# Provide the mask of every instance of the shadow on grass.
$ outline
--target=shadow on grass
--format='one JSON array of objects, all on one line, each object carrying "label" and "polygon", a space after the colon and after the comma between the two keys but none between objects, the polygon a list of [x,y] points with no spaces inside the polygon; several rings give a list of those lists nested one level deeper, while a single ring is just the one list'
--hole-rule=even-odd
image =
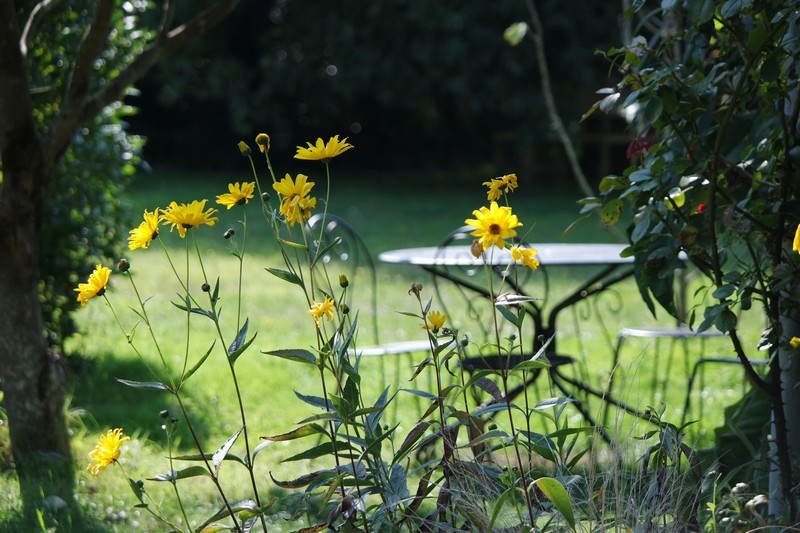
[{"label": "shadow on grass", "polygon": [[[103,432],[112,428],[122,428],[125,434],[144,437],[163,444],[166,439],[161,427],[164,421],[160,414],[165,410],[178,421],[176,435],[179,439],[179,449],[195,450],[192,439],[175,397],[166,391],[137,388],[120,383],[118,379],[153,383],[154,379],[140,362],[134,359],[117,358],[113,353],[106,353],[99,357],[90,359],[74,355],[69,358],[69,382],[72,389],[72,408],[84,411],[82,418],[84,426],[91,431]],[[195,432],[203,439],[213,426],[208,410],[196,406],[209,405],[209,398],[196,388],[188,388],[181,393],[184,404],[188,409]]]}]

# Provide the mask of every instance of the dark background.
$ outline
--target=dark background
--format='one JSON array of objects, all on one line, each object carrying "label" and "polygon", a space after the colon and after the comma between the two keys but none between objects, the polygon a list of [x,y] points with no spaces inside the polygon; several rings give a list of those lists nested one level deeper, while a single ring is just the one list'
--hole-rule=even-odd
[{"label": "dark background", "polygon": [[[143,156],[154,168],[211,169],[241,168],[235,144],[244,139],[255,149],[254,136],[261,131],[270,134],[274,157],[292,157],[296,145],[337,134],[349,137],[358,153],[337,163],[369,172],[445,171],[452,176],[476,171],[501,174],[517,172],[522,182],[550,186],[570,179],[569,168],[549,124],[541,92],[533,42],[528,38],[514,48],[503,39],[503,32],[511,23],[530,20],[523,0],[470,1],[328,0],[244,0],[229,19],[187,50],[162,63],[137,85],[139,92],[126,100],[140,109],[138,115],[130,118],[131,132],[149,138]],[[625,122],[599,113],[583,124],[579,117],[597,100],[596,89],[613,83],[608,62],[594,52],[619,44],[619,4],[600,0],[565,4],[557,0],[542,0],[536,3],[544,25],[548,62],[559,111],[578,147],[585,172],[591,181],[625,167]],[[186,18],[192,13],[178,11],[177,19]]]}]

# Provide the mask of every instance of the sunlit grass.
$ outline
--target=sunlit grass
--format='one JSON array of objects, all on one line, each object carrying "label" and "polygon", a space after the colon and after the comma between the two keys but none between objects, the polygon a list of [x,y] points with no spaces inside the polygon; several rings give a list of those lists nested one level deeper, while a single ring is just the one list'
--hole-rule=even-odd
[{"label": "sunlit grass", "polygon": [[[115,378],[152,381],[143,362],[131,349],[103,299],[94,299],[78,316],[81,334],[70,340],[72,401],[75,458],[80,469],[100,433],[118,426],[134,438],[124,446],[122,462],[132,479],[144,479],[169,470],[159,412],[165,408],[177,417],[176,405],[166,393],[131,389],[117,382]],[[250,318],[250,332],[258,332],[258,339],[236,364],[252,437],[285,433],[314,410],[297,399],[293,393],[321,395],[315,369],[260,353],[282,348],[310,348],[314,342],[312,320],[299,290],[264,271],[266,266],[282,266],[275,244],[255,206],[248,207],[248,253],[244,261],[242,319]],[[329,210],[351,221],[374,253],[389,248],[434,245],[486,201],[479,175],[472,184],[452,186],[404,186],[394,181],[369,182],[368,176],[335,184]],[[601,390],[608,379],[616,333],[623,326],[656,324],[640,299],[632,279],[592,302],[585,302],[562,314],[558,326],[559,352],[575,357],[572,373]],[[171,304],[180,301],[181,288],[158,242],[149,249],[128,253],[131,270],[169,364],[176,372],[184,365],[186,314]],[[676,347],[669,382],[652,384],[655,371],[664,372],[665,340],[657,348],[654,341],[629,341],[619,364],[616,395],[640,409],[666,404],[665,421],[681,422],[687,367],[680,347]],[[223,347],[218,341],[210,358],[182,390],[206,451],[213,451],[241,425]],[[417,312],[415,300],[407,294],[412,283],[422,282],[425,298],[434,296],[429,275],[410,266],[380,265],[378,271],[378,309],[372,318],[365,295],[357,297],[363,326],[377,319],[381,342],[425,338],[418,321],[399,312]],[[577,208],[568,194],[523,193],[523,186],[515,199],[515,211],[526,224],[531,242],[609,242],[614,236],[590,221],[565,238],[561,233],[576,216]],[[77,499],[106,521],[112,530],[153,530],[157,524],[140,509],[119,468],[111,467],[97,479],[82,471]],[[241,232],[235,211],[222,210],[216,227],[196,230],[210,284],[220,279],[223,331],[229,340],[236,334],[236,279],[238,265],[221,234],[230,226]],[[132,213],[179,201],[214,197],[226,189],[227,176],[192,176],[190,180],[161,175],[138,180],[131,195]],[[430,383],[426,375],[409,382],[415,366],[425,355],[363,359],[361,366],[366,403],[374,401],[383,389],[424,388]],[[702,422],[692,434],[703,447],[712,444],[712,429],[722,422],[722,408],[742,394],[740,368],[711,369],[715,378],[696,388],[705,406]],[[298,444],[275,443],[262,451],[256,461],[257,479],[265,491],[273,486],[268,477],[291,479],[309,471],[307,462],[281,463]],[[215,490],[203,477],[180,483],[193,525],[220,509]],[[116,274],[107,295],[127,331],[139,320],[127,307],[138,307],[129,280]],[[216,339],[210,321],[195,314],[187,365],[192,366]],[[393,416],[400,422],[397,437],[402,438],[423,410],[417,397],[401,392]],[[226,464],[220,477],[233,499],[251,496],[245,470],[234,463]],[[550,295],[564,294],[587,276],[587,270],[576,267],[550,272]],[[179,514],[169,485],[146,482],[149,493],[177,522]],[[183,275],[186,242],[165,230],[161,236],[177,269]],[[646,423],[612,412],[613,434],[629,437],[646,429]],[[139,323],[133,339],[149,365],[157,366],[157,354],[143,323]],[[701,344],[705,354],[731,352],[725,339],[711,339]],[[280,531],[300,527],[277,514],[271,515],[271,530]],[[182,454],[194,450],[181,420],[178,425]],[[553,393],[543,379],[531,393],[534,402]],[[688,341],[688,366],[700,356],[701,342]],[[586,408],[599,420],[604,406],[591,398]],[[751,319],[744,334],[757,339],[760,322]],[[195,261],[191,275],[193,290],[203,283]],[[576,411],[567,411],[571,427],[585,423]],[[15,498],[2,501],[2,508],[13,509]],[[671,325],[673,320],[662,311],[657,318]],[[7,477],[2,483],[13,494],[13,480]],[[272,493],[285,498],[285,493],[274,488]],[[374,342],[368,333],[362,344]]]}]

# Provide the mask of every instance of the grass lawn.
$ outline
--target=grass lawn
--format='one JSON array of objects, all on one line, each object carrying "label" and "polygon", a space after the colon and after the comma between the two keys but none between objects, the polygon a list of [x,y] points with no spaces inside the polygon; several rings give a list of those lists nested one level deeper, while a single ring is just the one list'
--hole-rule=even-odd
[{"label": "grass lawn", "polygon": [[[150,381],[146,367],[126,341],[105,301],[95,298],[77,315],[82,333],[69,342],[69,351],[79,356],[71,367],[71,423],[75,456],[80,468],[102,432],[120,426],[132,439],[123,450],[124,471],[133,479],[144,479],[169,470],[159,412],[166,408],[177,417],[177,406],[164,392],[133,389],[116,382],[115,378]],[[319,396],[319,378],[309,367],[259,353],[266,350],[310,347],[314,343],[313,326],[298,288],[267,273],[265,267],[283,267],[278,250],[255,204],[248,207],[248,252],[243,265],[242,317],[249,317],[251,333],[257,331],[257,340],[236,364],[254,446],[258,437],[291,431],[297,422],[315,412],[295,397],[294,391]],[[486,200],[482,174],[453,185],[443,180],[362,175],[340,178],[335,165],[329,211],[347,219],[361,234],[373,253],[390,248],[434,245],[450,230],[459,226]],[[656,324],[640,299],[632,279],[594,300],[563,314],[559,326],[559,350],[576,357],[575,372],[598,389],[603,387],[609,374],[615,333],[624,326]],[[678,424],[682,415],[687,367],[702,354],[732,355],[726,339],[689,340],[686,356],[679,345],[674,352],[670,371],[665,370],[669,344],[632,339],[625,348],[616,381],[619,394],[639,408],[666,403],[665,419]],[[176,370],[184,363],[186,315],[170,304],[181,290],[159,243],[128,254],[137,288],[144,299],[167,362]],[[214,450],[241,425],[231,379],[220,345],[205,364],[190,380],[183,391],[196,429],[207,450]],[[613,234],[589,220],[565,238],[561,233],[577,216],[576,195],[537,192],[537,186],[522,184],[510,199],[532,242],[614,242]],[[408,266],[378,265],[378,323],[381,342],[425,338],[417,320],[397,311],[418,311],[408,289],[414,281],[424,284],[424,297],[432,296],[429,274]],[[158,530],[156,523],[133,505],[137,503],[119,468],[111,467],[97,479],[82,471],[78,498],[113,531]],[[146,208],[208,197],[210,206],[230,181],[251,179],[244,164],[240,175],[159,173],[138,178],[131,190],[130,202],[136,218]],[[215,227],[196,230],[208,279],[220,278],[223,330],[228,343],[236,333],[238,262],[227,250],[221,233],[233,226],[241,237],[241,209],[219,211],[220,221]],[[735,367],[713,368],[694,401],[704,406],[703,420],[690,435],[701,446],[712,444],[712,430],[722,421],[722,409],[741,394],[741,373]],[[429,382],[424,375],[409,385],[408,379],[422,355],[362,360],[366,398],[375,399],[384,388],[425,388]],[[307,461],[284,463],[280,461],[309,442],[297,441],[292,444],[276,443],[262,450],[256,462],[260,489],[285,497],[268,479],[295,479],[312,468]],[[179,485],[194,527],[219,509],[216,494],[207,478],[194,478]],[[127,307],[137,305],[130,283],[121,276],[114,276],[108,296],[121,323],[129,330],[138,319]],[[206,319],[193,315],[189,366],[208,350],[217,336]],[[417,398],[401,393],[393,416],[400,424],[396,438],[401,440],[421,413]],[[234,499],[251,496],[245,469],[226,463],[219,478]],[[577,267],[550,272],[550,294],[559,294],[588,276],[588,269]],[[161,235],[179,272],[183,272],[185,242],[164,229]],[[0,516],[13,514],[16,487],[10,473],[2,477]],[[178,521],[170,485],[147,482],[148,491]],[[646,425],[612,412],[613,428],[623,437],[645,432]],[[142,323],[133,338],[147,362],[155,365],[158,357]],[[754,346],[762,325],[757,313],[743,323],[748,346]],[[286,522],[283,515],[272,514],[271,531],[300,529],[301,522]],[[193,452],[185,426],[178,423],[178,453]],[[324,173],[304,166],[301,171],[318,172],[315,193],[323,197]],[[202,282],[195,260],[190,283],[199,286]],[[570,426],[582,423],[579,414],[568,410]],[[673,320],[660,310],[660,325],[671,325]],[[536,395],[548,397],[547,384],[539,385]],[[602,407],[596,402],[588,404],[591,411],[598,414]],[[365,316],[367,299],[357,299]],[[240,440],[232,452],[244,455]],[[636,449],[627,457],[635,463]]]}]

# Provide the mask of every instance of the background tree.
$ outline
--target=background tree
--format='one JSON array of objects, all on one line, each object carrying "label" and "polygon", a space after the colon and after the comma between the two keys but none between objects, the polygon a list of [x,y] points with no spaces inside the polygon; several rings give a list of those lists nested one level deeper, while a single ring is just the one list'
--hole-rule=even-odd
[{"label": "background tree", "polygon": [[[132,119],[132,129],[154,140],[146,149],[146,158],[154,163],[206,168],[220,165],[219,149],[268,128],[276,153],[293,149],[296,140],[336,132],[348,135],[361,149],[358,164],[374,168],[445,167],[484,165],[494,160],[520,171],[516,163],[535,156],[541,157],[526,169],[543,177],[542,184],[553,183],[541,159],[556,144],[540,87],[539,73],[531,47],[510,47],[502,35],[507,26],[529,15],[521,0],[495,0],[490,6],[482,2],[374,0],[367,6],[357,0],[279,0],[245,2],[233,15],[233,23],[156,67],[140,84],[143,96],[135,101],[142,112]],[[618,4],[603,2],[586,3],[578,17],[557,0],[537,1],[541,13],[554,92],[565,122],[572,129],[591,100],[595,88],[606,79],[608,67],[594,52],[618,42]],[[562,159],[560,147],[556,147],[554,159]],[[163,121],[167,109],[172,122]],[[575,104],[583,97],[585,106]]]},{"label": "background tree", "polygon": [[[0,0],[0,161],[2,172],[0,187],[0,246],[4,260],[0,264],[0,292],[3,302],[0,318],[0,378],[9,425],[12,450],[27,514],[32,514],[41,497],[56,494],[66,502],[72,502],[73,468],[63,416],[65,375],[56,355],[48,349],[39,297],[42,280],[39,264],[42,253],[44,219],[54,215],[45,209],[58,169],[70,147],[86,141],[88,129],[108,107],[116,105],[130,86],[162,58],[185,45],[232,12],[238,0],[218,0],[182,24],[174,25],[174,3],[166,0],[152,17],[151,32],[139,33],[139,17],[146,14],[147,3],[106,0],[71,2],[64,6],[53,0],[20,3]],[[63,41],[63,57],[55,57],[37,47],[37,43]],[[66,27],[59,24],[65,16],[75,23]],[[38,85],[44,80],[51,80],[52,85]]]},{"label": "background tree", "polygon": [[[773,0],[763,2],[711,0],[703,2],[661,2],[651,7],[645,1],[634,2],[628,16],[640,9],[644,23],[637,31],[647,35],[649,23],[659,28],[651,37],[638,36],[624,47],[609,51],[609,56],[624,77],[616,91],[596,106],[611,108],[617,103],[636,110],[644,138],[631,146],[632,165],[621,176],[608,176],[599,184],[602,197],[583,200],[589,210],[599,210],[607,223],[615,224],[627,204],[634,211],[627,252],[635,258],[636,277],[642,296],[654,312],[656,302],[675,316],[673,284],[674,270],[683,266],[678,254],[684,251],[693,265],[706,276],[707,304],[691,311],[690,319],[700,331],[714,327],[728,335],[731,346],[755,391],[767,395],[772,414],[761,414],[762,430],[758,437],[763,448],[775,447],[770,463],[777,466],[770,493],[770,510],[797,522],[797,461],[800,456],[799,353],[791,341],[800,335],[800,257],[792,243],[800,218],[800,121],[800,33],[800,14],[795,1]],[[759,304],[768,323],[759,346],[745,346],[738,333],[737,309],[746,309]],[[763,378],[751,363],[763,349],[769,351],[769,374]],[[740,458],[737,467],[755,458]]]}]

